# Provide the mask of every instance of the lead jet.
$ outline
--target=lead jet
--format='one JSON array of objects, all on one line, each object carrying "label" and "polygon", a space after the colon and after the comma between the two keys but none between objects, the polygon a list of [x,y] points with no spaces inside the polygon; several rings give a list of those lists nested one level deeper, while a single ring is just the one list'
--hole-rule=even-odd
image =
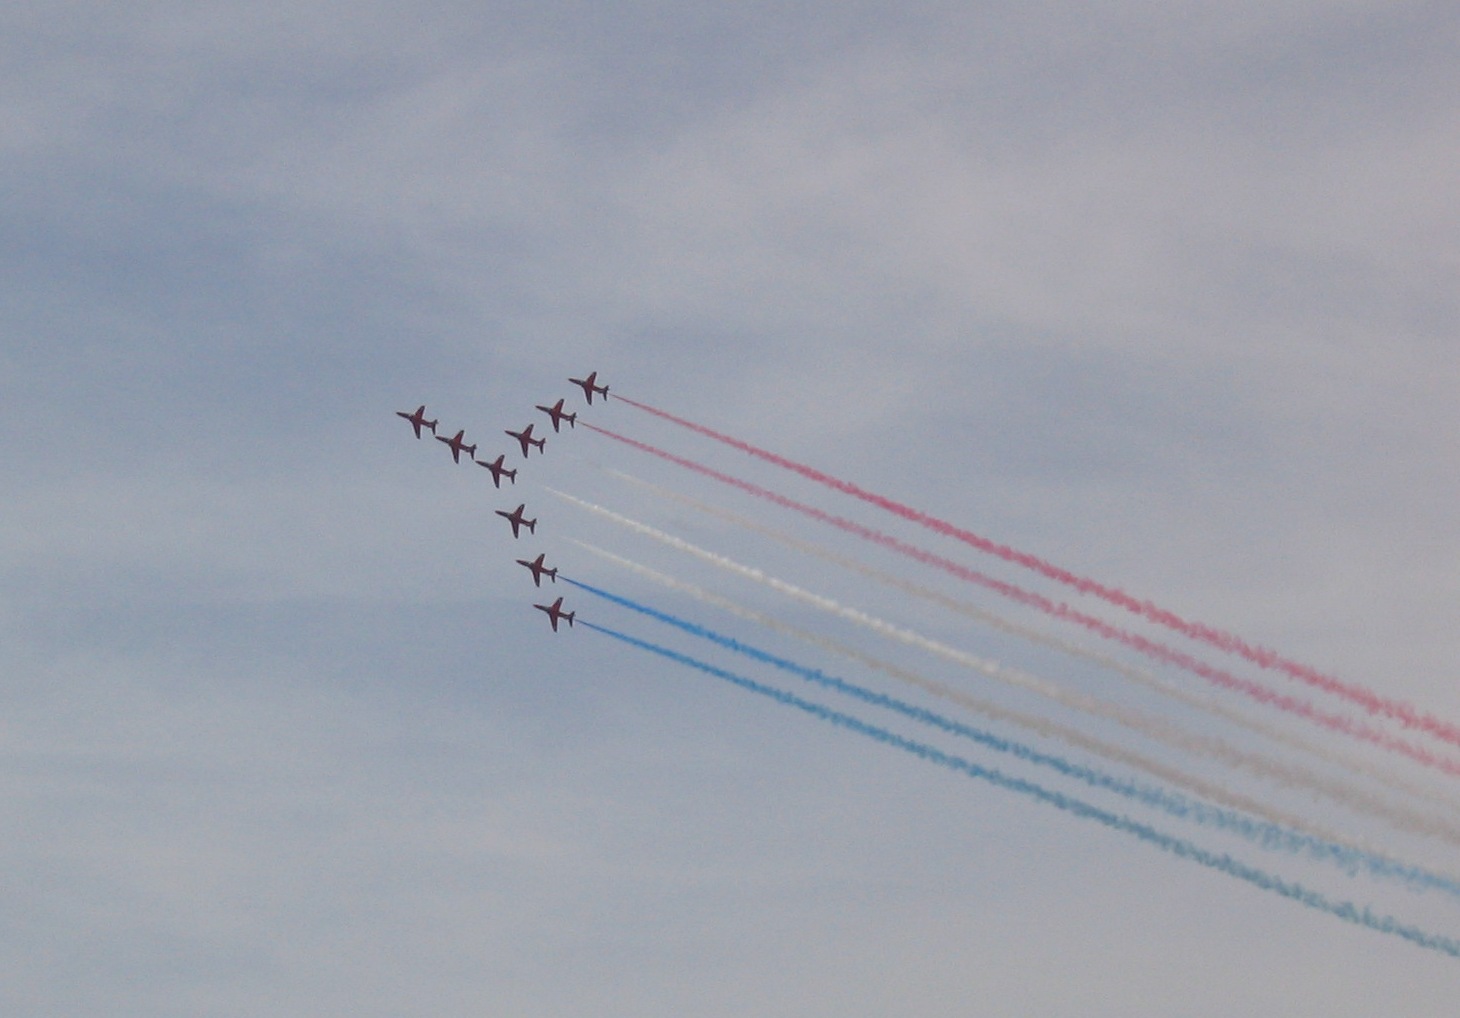
[{"label": "lead jet", "polygon": [[587,404],[592,404],[594,393],[607,397],[608,385],[599,386],[595,384],[596,378],[596,370],[583,379],[569,378],[570,382],[583,388]]},{"label": "lead jet", "polygon": [[504,475],[515,485],[517,469],[508,469],[503,466],[505,454],[501,454],[493,461],[474,460],[475,464],[491,470],[495,487],[500,488],[500,481]]},{"label": "lead jet", "polygon": [[453,438],[447,438],[440,436],[436,436],[436,440],[440,441],[449,446],[455,462],[460,463],[460,454],[464,451],[474,458],[476,448],[476,444],[466,445],[463,440],[464,436],[464,430],[457,433]]},{"label": "lead jet", "polygon": [[413,414],[399,411],[395,412],[397,416],[404,418],[413,425],[416,439],[420,439],[422,426],[428,427],[434,437],[438,420],[429,420],[424,419],[425,407],[423,403]]},{"label": "lead jet", "polygon": [[547,613],[554,632],[558,630],[558,623],[560,619],[566,619],[570,627],[574,624],[575,612],[564,612],[560,609],[564,598],[559,597],[550,605],[534,604],[534,607]]},{"label": "lead jet", "polygon": [[512,524],[514,538],[519,537],[520,527],[526,525],[530,533],[535,533],[536,519],[529,520],[524,518],[523,514],[525,503],[519,505],[516,510],[510,513],[500,510],[495,511],[497,515],[502,516]]},{"label": "lead jet", "polygon": [[515,432],[508,429],[505,433],[517,439],[521,446],[524,459],[528,456],[530,446],[536,446],[540,452],[545,452],[545,438],[535,440],[531,437],[534,425],[530,424],[521,432]]},{"label": "lead jet", "polygon": [[560,422],[566,420],[572,428],[576,426],[576,413],[566,413],[563,409],[565,399],[560,399],[551,407],[536,404],[535,408],[548,414],[551,418],[555,433],[560,430]]},{"label": "lead jet", "polygon": [[540,553],[535,560],[520,559],[516,562],[531,570],[535,586],[540,587],[541,578],[545,575],[555,583],[557,576],[558,568],[548,568],[544,566],[545,553]]}]

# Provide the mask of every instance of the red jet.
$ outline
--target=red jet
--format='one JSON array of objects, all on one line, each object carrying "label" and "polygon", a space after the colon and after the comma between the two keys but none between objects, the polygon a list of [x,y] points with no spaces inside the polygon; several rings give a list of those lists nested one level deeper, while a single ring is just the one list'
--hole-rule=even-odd
[{"label": "red jet", "polygon": [[535,560],[520,559],[516,562],[531,570],[535,586],[540,587],[541,578],[545,575],[555,583],[557,576],[558,568],[546,568],[544,565],[545,553],[540,553]]},{"label": "red jet", "polygon": [[520,526],[526,525],[530,532],[535,534],[536,519],[528,520],[524,518],[523,514],[525,503],[519,505],[516,510],[510,513],[500,510],[495,511],[497,515],[504,517],[512,524],[514,540],[519,536]]},{"label": "red jet", "polygon": [[464,430],[458,432],[454,437],[449,439],[441,436],[436,436],[436,440],[443,442],[451,448],[455,463],[460,463],[460,454],[464,451],[474,458],[476,445],[467,445],[463,442]]},{"label": "red jet", "polygon": [[534,425],[530,424],[521,432],[515,432],[508,429],[505,433],[517,439],[521,445],[523,457],[528,457],[530,446],[536,446],[540,452],[545,452],[545,438],[535,439],[531,438]]},{"label": "red jet", "polygon": [[567,421],[571,427],[576,427],[576,413],[566,413],[563,409],[565,399],[560,399],[551,407],[536,404],[535,408],[548,414],[551,418],[555,433],[559,432],[561,421]]},{"label": "red jet", "polygon": [[405,419],[413,425],[416,438],[420,440],[422,427],[428,427],[434,437],[436,427],[439,422],[435,420],[428,421],[424,417],[426,406],[422,404],[413,414],[397,411],[396,415]]},{"label": "red jet", "polygon": [[554,632],[558,630],[558,623],[560,619],[566,619],[570,627],[574,624],[575,612],[562,612],[561,607],[563,598],[559,597],[552,605],[545,605],[535,604],[534,607],[547,613]]},{"label": "red jet", "polygon": [[568,378],[570,382],[583,388],[587,404],[592,404],[594,393],[607,397],[608,393],[608,385],[601,386],[595,385],[596,371],[589,374],[586,379]]},{"label": "red jet", "polygon": [[492,473],[495,488],[500,488],[500,481],[504,475],[515,485],[517,470],[504,468],[505,454],[500,454],[495,461],[490,462],[479,460],[474,460],[479,466],[489,469]]}]

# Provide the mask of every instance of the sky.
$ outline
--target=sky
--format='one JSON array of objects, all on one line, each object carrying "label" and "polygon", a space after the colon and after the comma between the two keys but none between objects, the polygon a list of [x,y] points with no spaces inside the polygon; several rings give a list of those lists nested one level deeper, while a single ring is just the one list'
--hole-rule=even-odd
[{"label": "sky", "polygon": [[[1444,718],[1460,721],[1460,470],[1460,60],[1460,16],[1453,4],[1352,0],[835,4],[163,2],[10,4],[0,34],[0,470],[0,1010],[12,1015],[965,1015],[1434,1015],[1460,982],[1457,959],[1336,918],[612,638],[582,623],[623,632],[1075,796],[1077,785],[855,703],[561,582],[540,592],[513,559],[543,551],[562,574],[888,694],[912,696],[857,664],[730,614],[583,548],[595,546],[1005,705],[1068,722],[1073,716],[628,530],[547,490],[563,491],[976,655],[1144,710],[1155,701],[1099,667],[942,611],[671,497],[697,499],[1072,640],[1081,633],[592,431],[589,423],[708,464],[1154,637],[1142,620],[610,398],[588,405],[568,379],[596,370],[613,392],[694,420]],[[1090,802],[1436,934],[1460,939],[1460,901],[1370,879],[1088,793]],[[1427,867],[1454,867],[1454,846],[1220,766],[1167,758]],[[504,490],[393,415],[425,402],[430,417],[522,470]],[[1399,769],[1452,810],[1454,779],[1402,761]],[[531,604],[561,594],[581,623],[554,635]],[[1304,696],[1312,691],[1186,641],[1234,672]],[[525,462],[503,432],[532,420],[549,443]],[[540,524],[517,542],[492,512],[521,503]],[[534,405],[563,397],[580,425],[556,435]],[[1154,753],[1144,738],[1085,718],[1086,731]],[[1175,684],[1210,693],[1192,676],[1141,662]],[[1073,748],[987,725],[1085,763]]]}]

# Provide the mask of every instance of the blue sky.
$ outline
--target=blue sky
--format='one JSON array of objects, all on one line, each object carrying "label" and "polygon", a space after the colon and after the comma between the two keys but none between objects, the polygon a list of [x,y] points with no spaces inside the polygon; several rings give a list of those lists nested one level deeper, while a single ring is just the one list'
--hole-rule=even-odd
[{"label": "blue sky", "polygon": [[[1341,923],[584,632],[548,634],[514,556],[543,549],[568,572],[835,670],[853,671],[593,559],[567,540],[586,539],[841,638],[872,640],[588,517],[542,492],[542,483],[579,494],[977,652],[1092,690],[1110,679],[1004,636],[946,618],[613,479],[623,469],[890,567],[892,561],[575,429],[502,493],[391,415],[421,404],[494,456],[496,435],[563,395],[591,421],[697,457],[911,539],[928,537],[614,403],[586,408],[566,377],[595,369],[620,393],[684,414],[1449,718],[1457,718],[1460,345],[1456,14],[1450,4],[1364,2],[697,5],[260,3],[76,3],[15,6],[0,17],[0,417],[12,439],[0,446],[0,822],[0,1004],[11,1014],[953,1015],[961,1013],[1430,1015],[1455,984],[1455,961]],[[1457,936],[1452,905],[1234,844],[1252,862]],[[528,500],[541,543],[513,542],[491,512]],[[645,622],[578,600],[583,617],[673,643]],[[1442,867],[1443,845],[1394,835],[1385,846]],[[1272,796],[1336,825],[1350,818],[1281,789]],[[933,542],[1009,580],[1029,577]],[[882,645],[908,668],[943,667]]]}]

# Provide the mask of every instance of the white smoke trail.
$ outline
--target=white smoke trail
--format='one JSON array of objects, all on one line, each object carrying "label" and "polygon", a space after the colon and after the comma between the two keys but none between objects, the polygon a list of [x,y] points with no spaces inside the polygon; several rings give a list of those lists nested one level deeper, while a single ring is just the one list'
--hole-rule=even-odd
[{"label": "white smoke trail", "polygon": [[1195,862],[1344,921],[1403,938],[1416,945],[1460,958],[1460,941],[1443,935],[1430,933],[1350,901],[1333,899],[1322,893],[1237,860],[1229,854],[1213,851],[1125,816],[1098,807],[1077,798],[979,764],[780,689],[756,681],[657,644],[590,622],[584,622],[583,627],[809,714],[837,727],[858,733],[944,767],[1140,839],[1179,858]]},{"label": "white smoke trail", "polygon": [[1287,731],[1209,697],[1193,693],[1146,670],[1117,659],[1092,648],[1016,622],[936,590],[909,581],[816,544],[801,539],[719,507],[641,479],[622,471],[611,469],[606,472],[620,480],[772,540],[794,550],[832,564],[993,628],[1100,666],[1167,697],[1230,722],[1249,731],[1386,786],[1394,790],[1453,811],[1457,804],[1450,798],[1365,761]]},{"label": "white smoke trail", "polygon": [[1191,733],[1170,722],[1065,688],[1026,672],[989,661],[806,590],[593,503],[545,486],[549,492],[594,514],[728,571],[760,583],[789,597],[897,641],[961,665],[1007,685],[1032,692],[1078,711],[1109,720],[1176,749],[1202,755],[1267,779],[1317,792],[1350,808],[1374,815],[1413,832],[1439,837],[1460,846],[1460,830],[1438,817],[1426,816],[1295,765],[1282,763],[1260,754],[1240,750],[1218,738]]},{"label": "white smoke trail", "polygon": [[795,627],[771,616],[593,545],[569,538],[570,543],[647,579],[772,630],[806,642],[883,673],[902,682],[997,721],[1015,724],[1044,737],[1058,739],[1114,762],[1125,764],[1223,805],[1261,817],[1278,825],[1303,831],[1315,837],[1367,851],[1363,846],[1345,841],[1341,836],[1296,816],[1275,809],[1120,746],[1098,739],[1061,723],[996,704],[882,660],[827,637]]},{"label": "white smoke trail", "polygon": [[[1060,740],[1113,762],[1124,764],[1233,810],[1261,818],[1278,827],[1288,829],[1369,857],[1375,873],[1408,873],[1416,868],[1360,841],[1350,840],[1305,819],[1267,805],[1120,746],[1105,741],[1055,721],[999,705],[872,656],[827,637],[795,627],[779,619],[586,542],[570,538],[569,542],[626,570],[766,628],[816,646],[994,720],[1017,725],[1046,738]],[[1453,894],[1460,882],[1455,876],[1428,871],[1420,886],[1443,886]],[[1195,813],[1198,823],[1209,822]]]}]

